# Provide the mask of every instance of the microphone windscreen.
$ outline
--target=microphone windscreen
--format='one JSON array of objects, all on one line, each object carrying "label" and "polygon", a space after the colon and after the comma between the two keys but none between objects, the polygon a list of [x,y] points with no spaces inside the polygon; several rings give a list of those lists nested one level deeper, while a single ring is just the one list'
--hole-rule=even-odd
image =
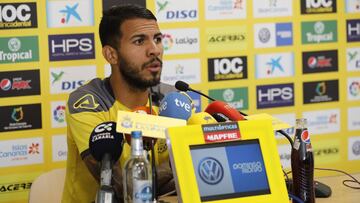
[{"label": "microphone windscreen", "polygon": [[175,88],[180,91],[184,91],[185,92],[189,90],[189,84],[185,83],[187,82],[181,81],[180,80],[175,83]]},{"label": "microphone windscreen", "polygon": [[235,121],[246,120],[237,110],[228,104],[224,102],[220,101],[215,101],[211,103],[210,103],[205,110],[205,112],[210,113],[208,114],[213,115],[218,113],[222,114],[227,117],[232,121]]},{"label": "microphone windscreen", "polygon": [[228,117],[221,113],[215,113],[210,115],[218,122],[227,122],[231,121]]},{"label": "microphone windscreen", "polygon": [[102,159],[105,154],[110,154],[111,158],[112,161],[116,162],[119,158],[121,154],[123,147],[123,135],[119,133],[116,132],[116,123],[114,122],[103,122],[95,127],[90,136],[89,141],[89,147],[91,155],[98,161],[101,162]]},{"label": "microphone windscreen", "polygon": [[191,116],[192,109],[191,100],[186,96],[178,92],[170,92],[170,93],[166,95],[162,101],[160,103],[159,112],[159,116],[163,116],[172,118],[176,118],[186,120]]},{"label": "microphone windscreen", "polygon": [[210,124],[217,123],[217,122],[211,115],[206,112],[200,112],[191,115],[187,122],[188,125],[203,124]]}]

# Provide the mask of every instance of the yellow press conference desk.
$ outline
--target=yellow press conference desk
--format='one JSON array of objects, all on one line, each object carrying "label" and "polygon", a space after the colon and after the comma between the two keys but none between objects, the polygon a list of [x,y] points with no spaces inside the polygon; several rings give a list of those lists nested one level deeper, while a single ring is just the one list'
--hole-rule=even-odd
[{"label": "yellow press conference desk", "polygon": [[[316,203],[353,203],[360,202],[360,189],[352,189],[347,187],[342,184],[342,181],[346,179],[351,179],[347,176],[334,176],[330,177],[326,177],[318,178],[315,179],[331,187],[332,191],[332,195],[328,198],[316,198]],[[176,196],[171,196],[167,197],[164,197],[160,199],[166,202],[174,203],[178,202]],[[360,180],[360,173],[358,174],[354,174],[353,176],[358,180]],[[353,184],[353,186],[360,187],[360,185],[357,185]]]}]

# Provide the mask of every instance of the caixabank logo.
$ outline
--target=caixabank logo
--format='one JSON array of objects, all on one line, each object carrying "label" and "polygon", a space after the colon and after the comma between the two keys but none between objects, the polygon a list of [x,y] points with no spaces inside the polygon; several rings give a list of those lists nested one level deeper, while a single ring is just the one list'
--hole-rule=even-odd
[{"label": "caixabank logo", "polygon": [[346,21],[347,31],[347,42],[359,42],[360,40],[360,19],[356,19],[352,20],[348,20]]},{"label": "caixabank logo", "polygon": [[36,3],[34,2],[25,2],[23,3],[0,3],[0,29],[16,29],[33,28],[37,28],[37,16]]},{"label": "caixabank logo", "polygon": [[301,4],[301,13],[304,14],[312,14],[331,13],[336,13],[337,9],[337,4],[336,0],[300,0]]},{"label": "caixabank logo", "polygon": [[224,101],[230,105],[238,110],[244,110],[248,109],[248,88],[246,87],[242,87],[238,88],[234,88],[218,89],[214,89],[209,91],[210,98],[211,97],[217,99],[217,100]]},{"label": "caixabank logo", "polygon": [[11,97],[18,96],[35,95],[39,95],[40,93],[40,75],[39,70],[24,70],[22,71],[14,71],[0,72],[0,97]]},{"label": "caixabank logo", "polygon": [[303,85],[303,103],[305,104],[326,102],[339,101],[339,81],[337,80],[328,80],[324,81],[320,81],[304,82]]},{"label": "caixabank logo", "polygon": [[207,50],[210,52],[233,51],[246,50],[247,48],[247,26],[243,25],[241,26],[230,26],[218,27],[208,28],[206,29],[207,45]]},{"label": "caixabank logo", "polygon": [[257,95],[257,109],[268,108],[278,107],[293,106],[294,104],[294,94],[295,96],[294,89],[294,84],[292,83],[288,83],[286,84],[282,84],[266,85],[258,86],[256,87]]},{"label": "caixabank logo", "polygon": [[41,104],[22,104],[24,105],[2,106],[0,108],[0,115],[2,115],[0,118],[0,132],[15,131],[19,130],[36,129],[41,129],[42,127],[41,108]]},{"label": "caixabank logo", "polygon": [[302,44],[326,43],[333,42],[337,42],[337,22],[334,20],[330,20],[328,21],[319,21],[303,22],[301,23],[302,35],[301,33],[302,40]]},{"label": "caixabank logo", "polygon": [[173,0],[155,0],[155,5],[157,20],[160,22],[179,22],[190,21],[194,21],[198,20],[198,1],[188,0],[177,1]]},{"label": "caixabank logo", "polygon": [[95,59],[95,52],[94,33],[86,33],[84,34],[77,34],[55,35],[48,35],[49,47],[49,60],[52,61],[73,60],[82,59]]},{"label": "caixabank logo", "polygon": [[233,80],[240,79],[246,79],[247,77],[247,60],[246,56],[239,56],[237,57],[233,57],[213,58],[209,58],[208,61],[208,77],[209,81]]},{"label": "caixabank logo", "polygon": [[325,51],[317,51],[303,52],[302,55],[302,69],[304,74],[314,73],[331,72],[338,71],[338,51],[336,50],[327,50]]},{"label": "caixabank logo", "polygon": [[58,27],[73,27],[86,26],[90,26],[94,25],[94,4],[93,0],[48,0],[46,1],[47,25],[49,28]]},{"label": "caixabank logo", "polygon": [[294,54],[291,52],[285,52],[283,53],[282,53],[259,54],[255,56],[255,68],[256,68],[255,72],[256,78],[266,78],[285,77],[289,77],[294,75]]},{"label": "caixabank logo", "polygon": [[33,61],[37,61],[39,60],[38,37],[36,36],[28,36],[22,37],[18,36],[20,37],[6,37],[0,38],[0,64],[11,63],[29,62]]}]

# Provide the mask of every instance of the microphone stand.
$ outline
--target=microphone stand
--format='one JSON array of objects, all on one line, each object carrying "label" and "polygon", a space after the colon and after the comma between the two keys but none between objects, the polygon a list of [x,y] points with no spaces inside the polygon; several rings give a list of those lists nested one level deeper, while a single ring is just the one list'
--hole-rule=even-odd
[{"label": "microphone stand", "polygon": [[[152,197],[153,203],[155,203],[158,201],[157,190],[157,171],[155,161],[155,148],[154,150],[155,143],[155,139],[151,138],[151,157],[152,175]],[[150,115],[152,115],[152,97],[153,91],[152,93],[152,88],[149,88],[150,93],[149,95],[149,99]]]},{"label": "microphone stand", "polygon": [[110,155],[111,154],[105,153],[101,162],[101,168],[100,183],[100,187],[97,193],[96,198],[96,203],[115,203],[115,193],[113,188],[111,184],[112,172],[112,161]]}]

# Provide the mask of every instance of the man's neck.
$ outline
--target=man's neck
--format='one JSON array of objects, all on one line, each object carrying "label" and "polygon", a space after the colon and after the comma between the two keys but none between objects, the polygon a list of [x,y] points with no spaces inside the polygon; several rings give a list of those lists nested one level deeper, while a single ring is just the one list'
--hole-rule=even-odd
[{"label": "man's neck", "polygon": [[142,90],[131,86],[122,78],[120,74],[111,74],[110,79],[110,84],[112,88],[114,93],[115,99],[127,107],[131,109],[136,108],[134,107],[144,106],[147,104],[148,98],[148,94],[149,94],[148,90]]}]

